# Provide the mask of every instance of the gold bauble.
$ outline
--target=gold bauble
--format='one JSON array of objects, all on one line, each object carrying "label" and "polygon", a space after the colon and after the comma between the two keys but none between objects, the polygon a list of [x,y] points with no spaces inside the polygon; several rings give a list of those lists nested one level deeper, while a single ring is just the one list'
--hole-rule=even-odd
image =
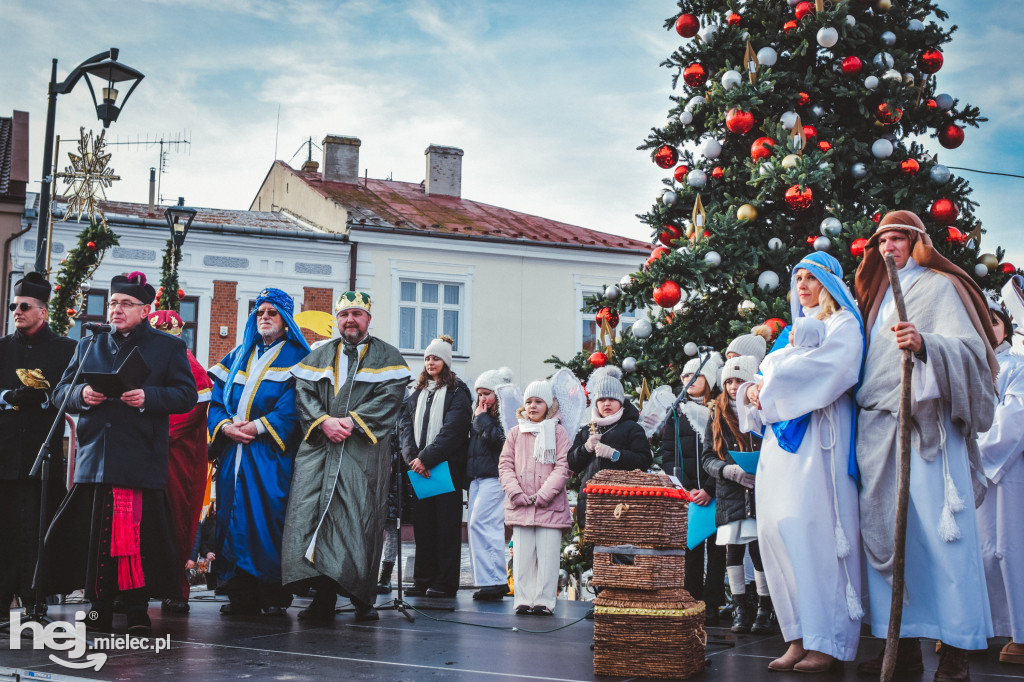
[{"label": "gold bauble", "polygon": [[750,204],[742,204],[737,210],[737,219],[741,221],[752,221],[756,219],[758,214],[756,208]]},{"label": "gold bauble", "polygon": [[985,265],[990,271],[994,271],[998,267],[999,263],[998,259],[995,255],[990,253],[980,255],[979,262]]},{"label": "gold bauble", "polygon": [[740,317],[743,318],[750,312],[756,310],[756,305],[752,301],[748,300],[744,300],[739,304],[737,312]]},{"label": "gold bauble", "polygon": [[783,159],[781,163],[782,167],[786,169],[790,169],[796,167],[802,160],[800,156],[796,154],[787,154]]},{"label": "gold bauble", "polygon": [[891,0],[877,0],[875,7],[878,11],[883,12],[888,12],[891,8]]}]

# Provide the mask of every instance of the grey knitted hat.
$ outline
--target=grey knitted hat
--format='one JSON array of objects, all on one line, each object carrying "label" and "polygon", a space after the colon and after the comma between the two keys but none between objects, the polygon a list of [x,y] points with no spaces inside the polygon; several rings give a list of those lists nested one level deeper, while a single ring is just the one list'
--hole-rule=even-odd
[{"label": "grey knitted hat", "polygon": [[766,341],[762,336],[755,334],[745,334],[735,338],[729,345],[726,351],[726,356],[730,353],[735,353],[741,356],[751,356],[756,360],[759,365],[766,355],[767,345]]},{"label": "grey knitted hat", "polygon": [[751,356],[740,356],[726,360],[720,376],[721,383],[724,387],[726,381],[731,378],[739,378],[743,383],[753,381],[758,369],[758,362],[756,358]]},{"label": "grey knitted hat", "polygon": [[610,398],[625,404],[625,393],[621,382],[622,372],[617,366],[606,366],[597,369],[591,374],[587,382],[587,390],[593,403],[602,398]]}]

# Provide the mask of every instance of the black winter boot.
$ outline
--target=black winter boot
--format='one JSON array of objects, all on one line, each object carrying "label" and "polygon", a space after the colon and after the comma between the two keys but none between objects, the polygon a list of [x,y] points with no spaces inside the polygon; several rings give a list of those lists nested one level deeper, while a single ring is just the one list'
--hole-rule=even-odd
[{"label": "black winter boot", "polygon": [[749,604],[745,594],[733,594],[733,624],[730,630],[734,633],[750,633],[754,618],[754,608]]},{"label": "black winter boot", "polygon": [[773,629],[771,619],[772,607],[771,598],[768,596],[759,596],[756,616],[750,630],[751,634],[770,634]]},{"label": "black winter boot", "polygon": [[392,590],[391,578],[394,565],[394,562],[384,561],[382,563],[379,581],[377,585],[377,594],[389,594]]}]

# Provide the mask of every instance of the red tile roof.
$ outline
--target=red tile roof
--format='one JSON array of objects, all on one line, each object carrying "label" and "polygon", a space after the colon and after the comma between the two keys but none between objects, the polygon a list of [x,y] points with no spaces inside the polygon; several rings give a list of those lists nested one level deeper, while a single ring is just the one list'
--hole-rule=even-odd
[{"label": "red tile roof", "polygon": [[432,233],[469,236],[579,247],[613,248],[646,253],[652,247],[647,243],[457,197],[425,194],[422,184],[388,180],[366,179],[354,184],[323,181],[321,172],[295,170],[282,161],[276,161],[318,193],[337,202],[348,210],[350,227],[387,227]]},{"label": "red tile roof", "polygon": [[[277,212],[237,210],[192,207],[198,211],[193,223],[200,224],[282,229],[301,231],[313,231],[312,228]],[[113,201],[100,201],[100,207],[109,222],[116,222],[117,217],[148,219],[160,221],[164,220],[164,212],[167,207],[157,205],[150,214],[148,204]],[[59,195],[56,199],[57,204],[62,207],[68,199]],[[69,216],[73,219],[78,216]]]}]

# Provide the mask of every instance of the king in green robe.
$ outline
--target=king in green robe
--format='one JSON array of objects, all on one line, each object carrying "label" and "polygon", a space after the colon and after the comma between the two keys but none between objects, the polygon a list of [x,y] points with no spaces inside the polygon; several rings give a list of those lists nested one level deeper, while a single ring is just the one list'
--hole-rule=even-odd
[{"label": "king in green robe", "polygon": [[[369,608],[376,596],[376,573],[382,550],[391,463],[390,444],[406,388],[413,374],[397,349],[384,341],[368,335],[354,345],[337,338],[317,348],[291,370],[296,381],[296,403],[301,423],[303,440],[296,455],[285,524],[283,547],[283,582],[288,583],[304,582],[318,587],[318,603],[323,590],[331,590],[329,612],[321,615],[333,617],[334,589],[353,599],[359,616],[359,607]],[[342,442],[333,442],[320,427],[330,417],[351,418],[354,429]]]}]

